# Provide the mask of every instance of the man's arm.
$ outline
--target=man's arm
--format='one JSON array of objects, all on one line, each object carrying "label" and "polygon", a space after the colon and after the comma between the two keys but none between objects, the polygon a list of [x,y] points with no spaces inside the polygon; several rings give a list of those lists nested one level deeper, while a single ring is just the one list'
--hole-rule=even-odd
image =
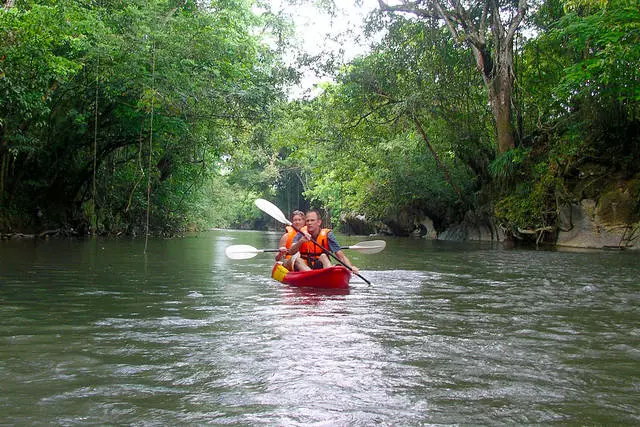
[{"label": "man's arm", "polygon": [[349,267],[356,273],[359,271],[357,267],[355,267],[344,253],[336,238],[332,231],[330,231],[327,236],[328,241],[330,249],[339,260]]},{"label": "man's arm", "polygon": [[309,240],[308,237],[307,239],[308,234],[299,232],[294,238],[291,247],[288,249],[287,254],[292,255],[298,252],[303,243]]},{"label": "man's arm", "polygon": [[342,250],[338,250],[340,251],[334,253],[335,256],[346,265],[352,269],[354,273],[358,274],[359,270],[359,269],[353,265],[346,255],[344,253]]}]

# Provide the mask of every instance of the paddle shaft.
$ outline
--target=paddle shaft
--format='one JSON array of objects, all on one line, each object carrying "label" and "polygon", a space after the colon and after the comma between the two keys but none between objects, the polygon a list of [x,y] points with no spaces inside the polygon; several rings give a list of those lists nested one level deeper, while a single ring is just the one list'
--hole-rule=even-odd
[{"label": "paddle shaft", "polygon": [[[332,252],[321,245],[311,236],[311,241],[317,246],[325,253],[333,258],[342,265],[353,273],[359,277],[369,285],[371,285],[371,282],[358,273],[355,272],[352,268],[347,265],[341,260]],[[303,232],[293,224],[288,224],[295,230],[299,233]]]}]

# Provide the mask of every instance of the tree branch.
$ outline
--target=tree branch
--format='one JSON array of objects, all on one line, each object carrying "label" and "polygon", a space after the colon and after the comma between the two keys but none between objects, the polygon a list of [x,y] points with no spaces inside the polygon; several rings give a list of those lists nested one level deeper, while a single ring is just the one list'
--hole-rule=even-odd
[{"label": "tree branch", "polygon": [[411,117],[415,124],[425,143],[433,156],[437,166],[443,174],[446,180],[451,186],[454,190],[458,196],[461,201],[463,198],[462,193],[460,189],[454,182],[448,170],[441,161],[437,153],[431,144],[429,138],[416,115],[412,114]]},{"label": "tree branch", "polygon": [[511,22],[508,30],[506,36],[506,40],[513,40],[516,31],[523,19],[527,9],[527,0],[519,0],[517,12]]}]

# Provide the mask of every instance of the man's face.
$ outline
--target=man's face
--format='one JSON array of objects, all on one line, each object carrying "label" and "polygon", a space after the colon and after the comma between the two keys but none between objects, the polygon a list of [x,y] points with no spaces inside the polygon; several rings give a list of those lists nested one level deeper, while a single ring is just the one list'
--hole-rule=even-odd
[{"label": "man's face", "polygon": [[297,214],[292,217],[292,224],[298,229],[302,228],[305,224],[305,216],[300,214]]},{"label": "man's face", "polygon": [[315,212],[309,212],[306,216],[306,222],[307,230],[310,234],[314,235],[318,232],[319,232],[322,222]]}]

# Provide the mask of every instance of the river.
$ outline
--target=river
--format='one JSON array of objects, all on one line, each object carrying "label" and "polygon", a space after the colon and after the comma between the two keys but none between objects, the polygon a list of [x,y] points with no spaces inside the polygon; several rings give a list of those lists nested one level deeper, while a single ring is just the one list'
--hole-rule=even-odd
[{"label": "river", "polygon": [[[371,255],[347,253],[372,286],[354,277],[347,295],[289,288],[269,278],[273,254],[261,254],[250,260],[227,260],[223,251],[230,244],[247,244],[262,248],[276,247],[279,234],[235,231],[213,231],[170,240],[150,240],[146,255],[143,240],[96,240],[0,241],[0,425],[123,425],[320,425],[343,426],[455,424],[640,424],[640,253],[636,251],[559,251],[504,248],[498,245],[389,238],[385,251]],[[341,244],[353,244],[366,238],[340,235]]]}]

